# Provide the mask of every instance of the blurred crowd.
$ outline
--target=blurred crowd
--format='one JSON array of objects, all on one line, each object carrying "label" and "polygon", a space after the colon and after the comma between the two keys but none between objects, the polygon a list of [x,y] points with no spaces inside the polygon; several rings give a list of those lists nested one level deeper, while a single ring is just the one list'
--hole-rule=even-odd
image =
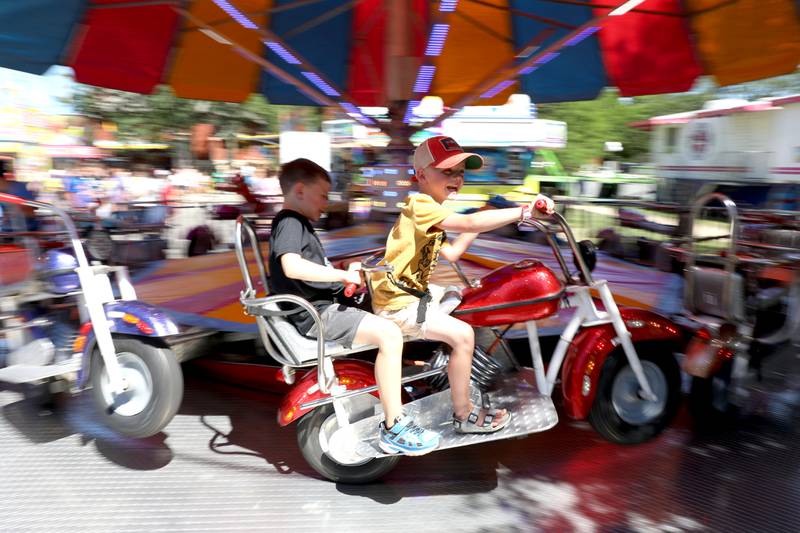
[{"label": "blurred crowd", "polygon": [[263,169],[244,167],[228,172],[222,172],[211,175],[192,168],[161,169],[143,168],[119,168],[96,164],[79,165],[63,170],[56,169],[30,176],[16,176],[8,163],[0,167],[0,191],[29,199],[53,204],[73,212],[91,213],[101,218],[106,218],[132,204],[143,203],[156,203],[170,205],[179,202],[203,202],[203,197],[225,188],[237,179],[242,179],[255,194],[275,195],[280,193],[277,177],[267,175]]}]

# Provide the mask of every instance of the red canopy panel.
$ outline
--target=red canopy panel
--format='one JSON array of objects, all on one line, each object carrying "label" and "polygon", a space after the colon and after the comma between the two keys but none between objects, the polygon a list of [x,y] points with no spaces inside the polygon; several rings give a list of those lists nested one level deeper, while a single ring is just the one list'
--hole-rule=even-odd
[{"label": "red canopy panel", "polygon": [[[73,60],[68,64],[74,69],[77,82],[128,91],[150,94],[163,78],[163,74],[179,21],[178,15],[171,7],[162,5],[131,7],[95,7],[88,12],[74,51]],[[109,6],[126,2],[129,0],[96,0],[94,6]]]},{"label": "red canopy panel", "polygon": [[386,10],[383,0],[364,0],[355,6],[353,16],[353,34],[352,47],[350,52],[349,79],[348,91],[358,106],[379,106],[385,104],[383,97],[384,93],[383,81],[385,74],[384,64],[385,52],[384,44],[386,33]]},{"label": "red canopy panel", "polygon": [[[702,68],[695,54],[688,32],[687,23],[685,17],[634,12],[630,12],[622,16],[608,18],[598,36],[608,77],[611,82],[618,87],[622,96],[634,96],[689,91],[698,76],[702,74]],[[680,0],[649,0],[645,6],[647,10],[683,14]],[[599,16],[607,13],[608,9],[594,8],[595,14]],[[609,5],[608,0],[593,0],[596,5]]]},{"label": "red canopy panel", "polygon": [[[358,106],[386,106],[386,65],[388,30],[387,24],[388,8],[384,0],[363,0],[353,7],[353,36],[349,59],[348,92]],[[428,36],[426,30],[428,23],[428,2],[424,0],[411,0],[411,11],[410,16],[412,24],[410,50],[406,58],[398,57],[395,61],[413,61],[423,55]],[[414,79],[406,80],[409,86],[413,85]]]}]

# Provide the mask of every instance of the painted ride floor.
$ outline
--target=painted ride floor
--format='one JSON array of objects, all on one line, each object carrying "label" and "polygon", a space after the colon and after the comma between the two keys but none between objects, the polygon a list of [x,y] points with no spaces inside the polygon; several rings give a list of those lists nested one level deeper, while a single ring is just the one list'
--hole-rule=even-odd
[{"label": "painted ride floor", "polygon": [[53,414],[41,414],[18,390],[0,389],[0,437],[3,451],[0,461],[0,531],[80,532],[175,531],[595,531],[606,532],[743,531],[796,531],[800,516],[800,429],[764,419],[749,422],[737,430],[708,435],[696,435],[685,412],[660,438],[641,446],[617,446],[604,441],[585,423],[572,422],[560,413],[561,422],[554,429],[525,438],[452,449],[417,458],[405,458],[382,481],[366,486],[349,486],[324,481],[305,463],[297,448],[294,427],[279,428],[275,422],[279,397],[208,381],[187,366],[186,394],[179,413],[162,434],[144,441],[121,438],[94,422],[88,393],[71,399]]}]

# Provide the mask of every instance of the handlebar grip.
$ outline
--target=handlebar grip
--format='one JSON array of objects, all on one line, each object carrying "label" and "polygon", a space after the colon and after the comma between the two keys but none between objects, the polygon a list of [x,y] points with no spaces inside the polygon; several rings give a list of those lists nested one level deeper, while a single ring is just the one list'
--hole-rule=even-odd
[{"label": "handlebar grip", "polygon": [[538,211],[543,214],[547,214],[547,203],[546,201],[542,199],[537,199],[534,205],[534,209]]},{"label": "handlebar grip", "polygon": [[357,289],[357,285],[353,283],[349,283],[345,285],[344,293],[345,297],[352,297],[355,293]]}]

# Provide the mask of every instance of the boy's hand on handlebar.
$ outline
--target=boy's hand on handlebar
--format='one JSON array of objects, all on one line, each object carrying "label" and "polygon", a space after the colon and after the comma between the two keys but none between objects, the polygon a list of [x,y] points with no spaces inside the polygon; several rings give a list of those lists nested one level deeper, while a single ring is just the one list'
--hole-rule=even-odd
[{"label": "boy's hand on handlebar", "polygon": [[363,280],[360,271],[361,270],[349,269],[343,272],[343,277],[342,282],[347,285],[352,284],[360,287],[363,283]]},{"label": "boy's hand on handlebar", "polygon": [[344,277],[343,281],[345,285],[344,294],[348,298],[353,296],[355,293],[364,283],[361,273],[361,263],[356,262],[348,265],[348,270],[344,271]]},{"label": "boy's hand on handlebar", "polygon": [[529,205],[526,213],[527,217],[534,217],[538,214],[545,215],[552,215],[555,210],[555,205],[553,200],[545,195],[539,194]]}]

